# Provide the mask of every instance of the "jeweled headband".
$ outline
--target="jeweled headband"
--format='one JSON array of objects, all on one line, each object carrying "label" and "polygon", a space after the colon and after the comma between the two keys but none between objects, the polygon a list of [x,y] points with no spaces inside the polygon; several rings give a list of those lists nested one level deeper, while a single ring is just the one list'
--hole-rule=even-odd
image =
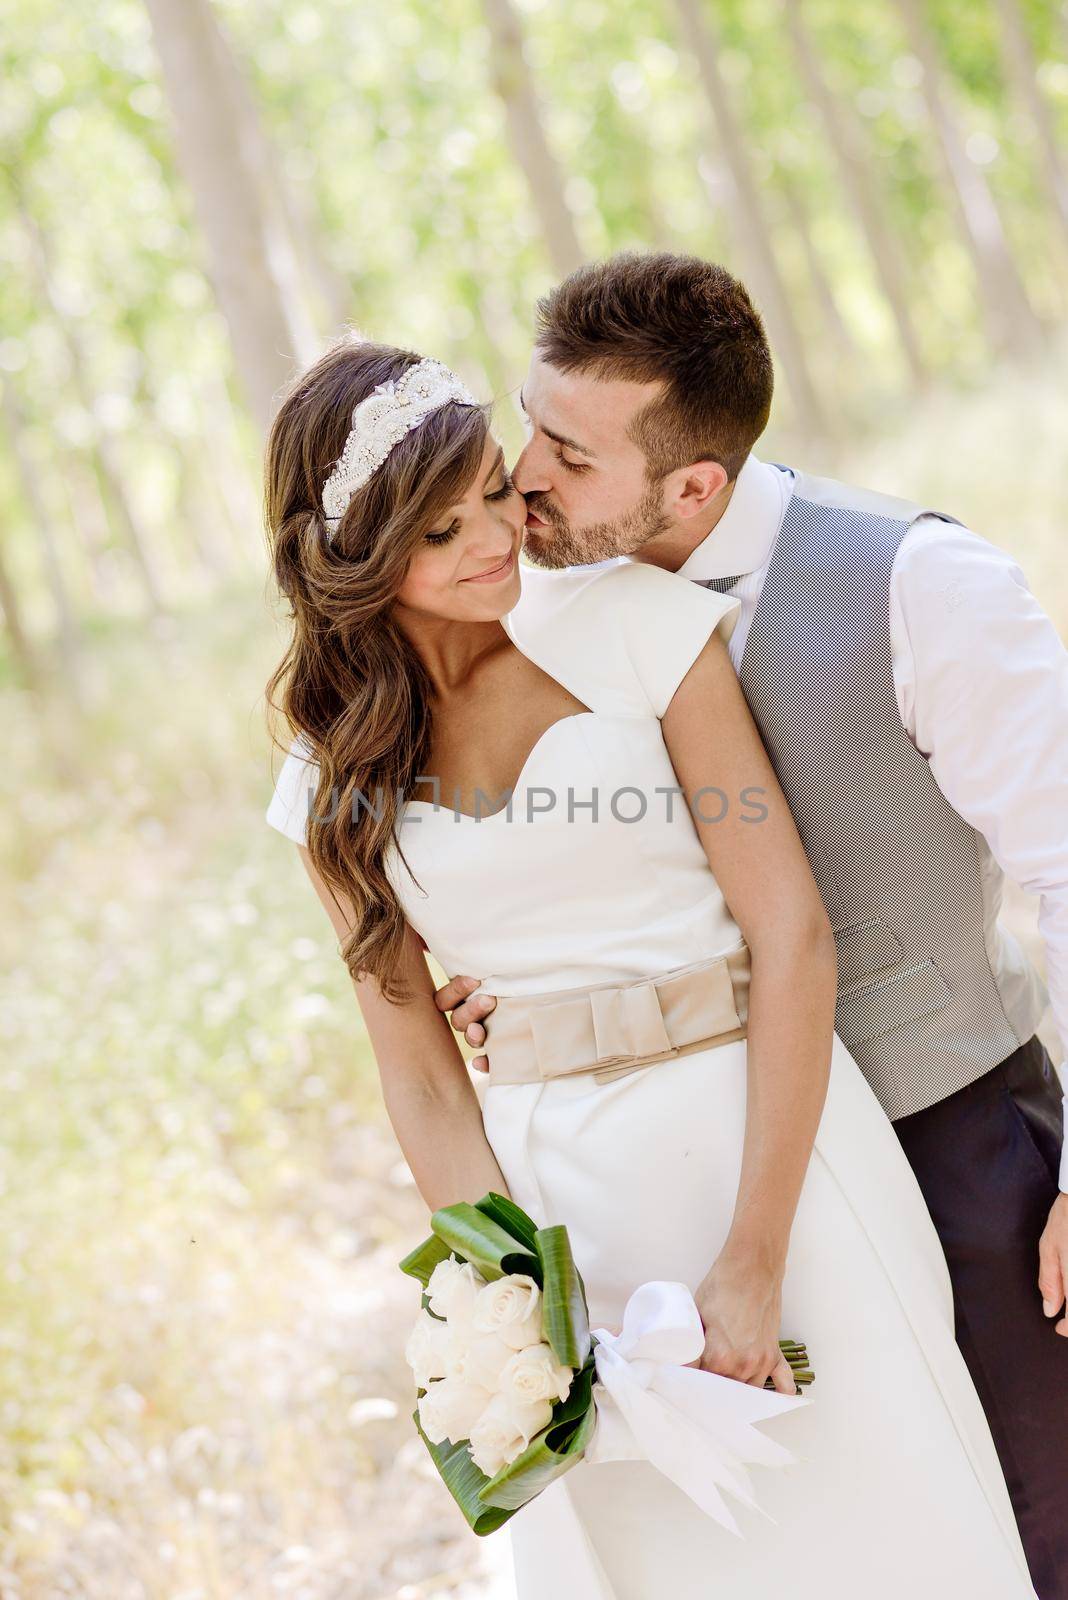
[{"label": "jeweled headband", "polygon": [[427,358],[408,368],[399,379],[381,384],[352,411],[350,431],[340,457],[323,487],[322,501],[328,536],[332,538],[353,494],[368,481],[386,459],[396,444],[434,411],[453,401],[477,407],[478,403],[459,377],[438,360]]}]

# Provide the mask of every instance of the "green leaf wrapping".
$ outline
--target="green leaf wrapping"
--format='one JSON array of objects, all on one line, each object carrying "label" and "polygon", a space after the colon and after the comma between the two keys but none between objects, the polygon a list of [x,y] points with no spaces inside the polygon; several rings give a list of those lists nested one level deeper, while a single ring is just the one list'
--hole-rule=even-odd
[{"label": "green leaf wrapping", "polygon": [[535,1253],[536,1226],[527,1213],[510,1199],[491,1191],[476,1203],[476,1208],[498,1223],[518,1241],[520,1245],[531,1253]]},{"label": "green leaf wrapping", "polygon": [[444,1482],[474,1533],[482,1537],[503,1525],[519,1506],[509,1509],[488,1505],[480,1497],[480,1491],[491,1481],[471,1460],[466,1442],[434,1444],[428,1439],[421,1426],[417,1409],[411,1414],[417,1430],[424,1442]]},{"label": "green leaf wrapping", "polygon": [[511,1513],[520,1508],[581,1459],[596,1425],[596,1413],[592,1398],[592,1385],[595,1374],[592,1361],[574,1380],[566,1400],[555,1404],[550,1422],[513,1461],[505,1465],[479,1492],[479,1500],[491,1506],[505,1508]]},{"label": "green leaf wrapping", "polygon": [[412,1419],[446,1485],[473,1531],[480,1537],[492,1532],[581,1458],[596,1424],[596,1414],[592,1399],[592,1385],[595,1374],[592,1361],[576,1376],[566,1399],[555,1404],[550,1422],[511,1463],[490,1479],[472,1462],[466,1441],[431,1443],[421,1426],[417,1408]]},{"label": "green leaf wrapping", "polygon": [[[419,1279],[425,1288],[435,1267],[453,1253],[473,1263],[488,1281],[503,1275],[499,1267],[486,1272],[479,1264],[479,1259],[455,1241],[462,1233],[468,1244],[475,1244],[469,1230],[488,1229],[480,1249],[504,1249],[507,1235],[507,1252],[530,1256],[530,1263],[507,1268],[508,1271],[527,1271],[537,1279],[536,1229],[531,1218],[509,1199],[491,1191],[473,1206],[462,1202],[434,1213],[430,1221],[434,1232],[399,1262],[400,1269]],[[471,1216],[472,1210],[482,1214],[478,1219]]]},{"label": "green leaf wrapping", "polygon": [[462,1202],[435,1211],[430,1219],[433,1232],[447,1249],[470,1263],[489,1282],[511,1273],[525,1273],[538,1278],[538,1257],[478,1206]]},{"label": "green leaf wrapping", "polygon": [[572,1255],[566,1227],[561,1224],[536,1231],[536,1246],[542,1270],[542,1304],[544,1337],[551,1347],[557,1361],[578,1371],[585,1365],[591,1346],[587,1307],[583,1285]]},{"label": "green leaf wrapping", "polygon": [[401,1260],[399,1264],[401,1270],[420,1280],[425,1290],[434,1268],[450,1254],[449,1248],[436,1235],[431,1235]]}]

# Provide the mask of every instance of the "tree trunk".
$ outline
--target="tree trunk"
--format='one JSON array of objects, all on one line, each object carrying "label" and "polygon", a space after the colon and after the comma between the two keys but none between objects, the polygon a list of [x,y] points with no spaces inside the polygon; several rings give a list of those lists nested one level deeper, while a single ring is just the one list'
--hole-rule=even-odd
[{"label": "tree trunk", "polygon": [[1041,147],[1046,191],[1049,202],[1063,229],[1068,235],[1068,175],[1050,112],[1039,87],[1037,60],[1017,0],[994,0],[1002,31],[1007,75],[1024,110],[1033,125]]},{"label": "tree trunk", "polygon": [[[154,559],[149,555],[147,541],[141,530],[139,515],[134,511],[123,481],[123,474],[114,441],[106,431],[100,430],[94,419],[94,426],[97,430],[92,452],[92,462],[110,522],[118,525],[119,540],[131,553],[152,611],[158,614],[166,609]],[[85,404],[89,415],[93,416],[92,396],[87,390],[84,369],[80,369],[78,387],[85,387]]]},{"label": "tree trunk", "polygon": [[920,0],[896,0],[912,49],[922,68],[922,92],[937,136],[951,199],[965,243],[973,260],[991,341],[1002,353],[1036,353],[1042,348],[1043,334],[1012,255],[995,201],[984,174],[968,155],[957,117],[941,85],[941,67],[935,40],[926,23]]},{"label": "tree trunk", "polygon": [[473,260],[460,268],[456,278],[456,290],[472,310],[474,326],[468,343],[474,359],[481,369],[484,387],[478,398],[495,399],[506,392],[514,380],[514,375],[507,371],[501,351],[517,344],[521,349],[523,340],[515,325],[514,317],[508,307],[502,307],[499,293],[495,294],[485,281],[481,264]]},{"label": "tree trunk", "polygon": [[[284,170],[282,160],[259,115],[248,78],[220,26],[213,30],[221,81],[229,86],[235,116],[242,130],[242,149],[256,175],[264,206],[270,208],[276,237],[290,249],[286,273],[291,284],[298,273],[301,278],[301,288],[293,294],[299,306],[301,293],[307,291],[318,304],[323,319],[332,330],[341,328],[349,315],[349,289],[323,251],[317,225],[297,195]],[[313,334],[306,327],[301,335],[305,342],[317,336],[318,326]]]},{"label": "tree trunk", "polygon": [[274,200],[279,209],[283,225],[295,243],[296,253],[306,281],[321,309],[321,320],[333,335],[349,324],[352,313],[352,297],[350,289],[341,273],[335,269],[322,248],[317,222],[286,176],[277,159],[272,159],[265,177],[269,181],[273,180]]},{"label": "tree trunk", "polygon": [[97,419],[89,361],[80,329],[67,313],[55,291],[49,241],[16,183],[16,201],[30,244],[30,253],[43,300],[51,307],[64,340],[70,365],[73,387],[81,406],[93,424],[92,462],[109,520],[130,552],[150,606],[154,612],[163,611],[164,604],[148,539],[127,494],[114,440],[108,431]]},{"label": "tree trunk", "polygon": [[791,304],[765,223],[758,188],[749,160],[745,139],[734,115],[718,61],[718,45],[709,20],[702,12],[699,0],[676,0],[683,36],[697,64],[714,120],[732,191],[731,224],[736,226],[773,343],[777,348],[801,428],[814,433],[825,432],[824,413],[808,363],[804,341],[795,320]]},{"label": "tree trunk", "polygon": [[[618,102],[614,95],[607,95],[596,104],[595,117],[601,136],[608,148],[614,152],[616,170],[613,176],[619,183],[625,202],[627,234],[636,235],[635,243],[619,247],[669,252],[675,249],[677,242],[664,210],[661,198],[661,179],[655,147],[646,136],[637,116]],[[611,207],[605,205],[605,194],[610,192],[607,182],[597,186],[601,215],[607,220]]]},{"label": "tree trunk", "polygon": [[926,375],[909,299],[907,276],[902,256],[878,198],[870,158],[865,154],[861,132],[845,98],[831,91],[802,18],[802,0],[783,0],[785,17],[792,45],[809,93],[824,124],[828,140],[839,169],[844,189],[864,235],[884,294],[896,326],[902,355],[914,382],[921,384]]},{"label": "tree trunk", "polygon": [[661,203],[650,149],[636,140],[630,140],[627,158],[628,183],[633,173],[633,199],[642,221],[643,236],[639,248],[665,252],[673,251],[676,247],[676,240]]},{"label": "tree trunk", "polygon": [[21,606],[16,586],[6,563],[3,541],[0,539],[0,611],[10,642],[12,655],[27,687],[36,691],[40,686],[41,678],[35,650],[23,622]]},{"label": "tree trunk", "polygon": [[197,551],[203,571],[212,583],[227,580],[233,573],[235,562],[232,533],[228,526],[225,509],[206,473],[195,444],[191,443],[178,449],[177,471],[178,480],[176,497],[181,526],[193,548]]},{"label": "tree trunk", "polygon": [[25,500],[37,535],[46,579],[54,607],[57,639],[65,686],[79,701],[82,683],[82,650],[78,627],[70,600],[63,564],[55,538],[54,520],[41,488],[41,470],[29,446],[26,423],[11,380],[3,374],[0,383],[4,419]]},{"label": "tree trunk", "polygon": [[495,89],[502,100],[512,153],[526,178],[554,270],[563,277],[583,263],[584,256],[566,198],[560,169],[549,148],[534,87],[524,56],[521,28],[511,0],[483,0],[490,39],[492,71]]},{"label": "tree trunk", "polygon": [[292,373],[294,361],[307,363],[318,349],[315,332],[302,297],[292,242],[264,202],[247,124],[236,105],[232,76],[225,64],[227,46],[208,0],[146,0],[173,120],[178,157],[192,193],[196,214],[206,241],[211,279],[231,336],[237,370],[254,418],[263,433],[270,424],[280,391]]},{"label": "tree trunk", "polygon": [[808,272],[826,329],[843,357],[851,363],[855,361],[858,351],[852,335],[839,309],[832,285],[825,270],[814,240],[811,218],[800,188],[789,173],[781,173],[778,186],[793,228],[800,242]]},{"label": "tree trunk", "polygon": [[84,550],[93,600],[109,610],[115,604],[115,577],[112,554],[107,547],[111,532],[98,480],[81,453],[72,453],[59,462],[56,474],[61,488],[69,517]]},{"label": "tree trunk", "polygon": [[219,373],[207,373],[200,387],[197,405],[198,416],[202,419],[201,435],[213,484],[225,508],[227,529],[232,537],[237,567],[245,567],[253,557],[257,565],[262,565],[265,552],[262,509],[244,452],[228,387]]}]

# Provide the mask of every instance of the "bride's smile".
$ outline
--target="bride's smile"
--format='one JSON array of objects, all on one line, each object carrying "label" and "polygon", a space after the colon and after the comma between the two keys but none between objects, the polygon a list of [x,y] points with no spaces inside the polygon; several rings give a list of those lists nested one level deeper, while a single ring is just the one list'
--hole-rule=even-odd
[{"label": "bride's smile", "polygon": [[515,553],[510,551],[506,557],[497,565],[479,574],[460,580],[461,582],[474,583],[498,582],[512,573],[515,561]]}]

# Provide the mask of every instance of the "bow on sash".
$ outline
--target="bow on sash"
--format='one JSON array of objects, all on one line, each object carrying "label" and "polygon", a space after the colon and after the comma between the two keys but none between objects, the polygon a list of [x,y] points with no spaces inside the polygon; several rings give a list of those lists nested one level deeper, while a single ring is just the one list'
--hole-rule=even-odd
[{"label": "bow on sash", "polygon": [[599,1068],[596,1074],[599,1083],[628,1073],[643,1064],[677,1055],[680,1046],[726,1036],[737,1037],[745,1031],[738,1000],[747,993],[748,950],[735,952],[654,977],[617,984],[595,985],[530,1008],[529,1027],[539,1075],[543,1078]]},{"label": "bow on sash", "polygon": [[582,1457],[587,1462],[646,1459],[679,1486],[708,1516],[741,1537],[740,1530],[719,1489],[728,1489],[752,1509],[758,1509],[746,1465],[784,1466],[796,1459],[784,1446],[760,1433],[753,1424],[811,1403],[804,1396],[788,1396],[683,1364],[699,1357],[706,1343],[703,1323],[691,1291],[681,1282],[651,1280],[634,1291],[626,1305],[621,1333],[594,1329],[596,1381],[592,1390],[598,1416],[594,1433]]}]

